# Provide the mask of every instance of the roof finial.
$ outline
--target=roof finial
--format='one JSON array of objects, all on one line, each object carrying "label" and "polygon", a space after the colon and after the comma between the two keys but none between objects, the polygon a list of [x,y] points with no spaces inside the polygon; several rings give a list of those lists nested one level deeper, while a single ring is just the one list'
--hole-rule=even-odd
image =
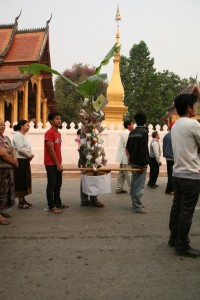
[{"label": "roof finial", "polygon": [[21,15],[22,11],[23,10],[21,10],[19,15],[15,18],[15,24],[18,24],[18,20]]},{"label": "roof finial", "polygon": [[118,4],[117,11],[115,21],[117,21],[117,23],[122,20],[121,19],[119,8],[119,6]]},{"label": "roof finial", "polygon": [[46,27],[48,27],[50,22],[52,18],[52,12],[50,18],[50,19],[46,21]]},{"label": "roof finial", "polygon": [[117,21],[117,27],[116,40],[118,47],[120,42],[119,25],[119,21],[121,21],[121,18],[119,9],[119,5],[118,4],[117,11],[115,21]]}]

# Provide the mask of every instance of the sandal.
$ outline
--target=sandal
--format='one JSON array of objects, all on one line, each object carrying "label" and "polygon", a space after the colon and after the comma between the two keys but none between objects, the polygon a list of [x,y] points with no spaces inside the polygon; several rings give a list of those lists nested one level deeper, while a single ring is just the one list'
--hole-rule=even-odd
[{"label": "sandal", "polygon": [[55,207],[51,209],[48,211],[55,214],[61,214],[63,211]]},{"label": "sandal", "polygon": [[11,224],[11,221],[7,219],[2,219],[4,220],[0,220],[0,225],[7,225]]},{"label": "sandal", "polygon": [[31,208],[32,204],[32,203],[24,199],[23,200],[24,204],[26,204],[30,206]]},{"label": "sandal", "polygon": [[27,204],[23,202],[21,202],[20,204],[19,202],[18,208],[23,209],[27,209],[31,207]]},{"label": "sandal", "polygon": [[90,203],[88,202],[83,202],[79,205],[82,206],[90,206]]},{"label": "sandal", "polygon": [[96,202],[92,203],[90,203],[91,208],[92,207],[97,207],[101,208],[104,207],[104,204],[99,201]]},{"label": "sandal", "polygon": [[5,218],[11,218],[11,216],[9,214],[5,213],[1,213],[1,216]]},{"label": "sandal", "polygon": [[57,208],[61,209],[69,208],[69,205],[61,204],[62,205]]}]

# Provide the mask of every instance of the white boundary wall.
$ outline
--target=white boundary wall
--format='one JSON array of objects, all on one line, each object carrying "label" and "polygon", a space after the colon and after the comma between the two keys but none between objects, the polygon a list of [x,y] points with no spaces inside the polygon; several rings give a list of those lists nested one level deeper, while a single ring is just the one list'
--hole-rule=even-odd
[{"label": "white boundary wall", "polygon": [[[63,164],[72,166],[76,167],[77,165],[79,154],[78,156],[77,145],[75,141],[77,129],[74,128],[75,124],[71,122],[71,128],[66,130],[66,124],[64,121],[63,125],[63,129],[59,130],[61,134],[62,138],[62,152]],[[32,165],[43,165],[44,155],[44,135],[46,131],[50,128],[50,124],[48,122],[46,129],[42,129],[42,123],[39,123],[37,129],[34,128],[34,124],[32,121],[30,124],[30,129],[27,135],[31,143],[34,156],[34,158],[31,162]],[[119,124],[118,130],[114,130],[114,125],[107,126],[106,123],[101,124],[107,128],[102,132],[101,136],[104,142],[103,144],[108,162],[108,166],[118,165],[115,161],[116,155],[119,139],[119,134],[123,129],[123,124]],[[151,135],[154,130],[157,130],[160,134],[161,140],[160,138],[161,150],[163,138],[167,132],[167,125],[164,125],[162,129],[159,124],[153,129],[152,125],[148,125],[149,133],[149,143],[152,139]],[[10,128],[10,124],[7,120],[6,125],[6,129],[4,135],[6,135],[12,140],[14,133],[13,128]],[[166,164],[165,158],[162,158],[162,163]]]}]

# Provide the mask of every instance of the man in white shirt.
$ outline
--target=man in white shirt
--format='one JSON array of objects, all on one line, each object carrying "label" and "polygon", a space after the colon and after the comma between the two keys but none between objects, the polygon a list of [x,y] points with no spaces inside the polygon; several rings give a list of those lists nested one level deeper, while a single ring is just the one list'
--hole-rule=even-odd
[{"label": "man in white shirt", "polygon": [[171,131],[172,145],[174,156],[173,176],[174,186],[174,197],[170,215],[169,226],[171,234],[168,244],[171,248],[175,246],[176,254],[180,256],[200,257],[200,251],[190,247],[189,233],[195,208],[198,201],[200,190],[200,159],[198,154],[198,150],[200,146],[200,125],[198,121],[190,118],[195,117],[195,113],[197,99],[195,95],[189,94],[182,94],[175,98],[174,102],[177,112],[180,117],[175,123]]},{"label": "man in white shirt", "polygon": [[156,131],[155,130],[152,134],[152,138],[153,138],[150,144],[149,162],[150,168],[150,175],[149,180],[147,186],[151,188],[157,188],[158,186],[156,183],[159,173],[159,168],[162,164],[160,160],[161,154],[161,148],[159,142],[160,136],[158,132]]},{"label": "man in white shirt", "polygon": [[[126,120],[125,122],[124,120],[124,126],[125,130],[120,134],[120,138],[118,146],[116,158],[116,162],[120,163],[120,168],[127,168],[129,167],[127,154],[126,151],[126,146],[129,134],[133,129],[133,124],[130,120]],[[125,181],[126,179],[126,181],[130,191],[131,187],[131,181],[130,176],[131,173],[127,171],[119,171],[117,181],[116,193],[119,194],[127,193],[127,191],[123,189]]]}]

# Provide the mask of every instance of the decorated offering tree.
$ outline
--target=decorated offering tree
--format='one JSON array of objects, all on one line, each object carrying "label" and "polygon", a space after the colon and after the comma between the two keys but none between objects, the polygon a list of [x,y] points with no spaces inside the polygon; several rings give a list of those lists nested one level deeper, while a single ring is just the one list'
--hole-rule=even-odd
[{"label": "decorated offering tree", "polygon": [[84,101],[80,113],[80,120],[82,124],[81,131],[81,144],[84,148],[84,152],[86,159],[86,167],[92,167],[95,172],[98,168],[102,166],[106,166],[107,161],[104,150],[103,145],[103,141],[101,137],[101,133],[105,128],[101,124],[104,119],[104,114],[103,110],[108,101],[103,95],[99,95],[95,100],[95,96],[102,81],[107,79],[107,74],[100,74],[101,67],[107,64],[114,55],[116,53],[120,50],[116,43],[111,49],[96,69],[94,75],[90,76],[86,79],[78,84],[75,83],[65,76],[43,64],[32,64],[28,66],[19,67],[21,73],[26,72],[32,74],[38,74],[42,71],[52,73],[57,75],[70,84],[77,88],[84,97]]}]

